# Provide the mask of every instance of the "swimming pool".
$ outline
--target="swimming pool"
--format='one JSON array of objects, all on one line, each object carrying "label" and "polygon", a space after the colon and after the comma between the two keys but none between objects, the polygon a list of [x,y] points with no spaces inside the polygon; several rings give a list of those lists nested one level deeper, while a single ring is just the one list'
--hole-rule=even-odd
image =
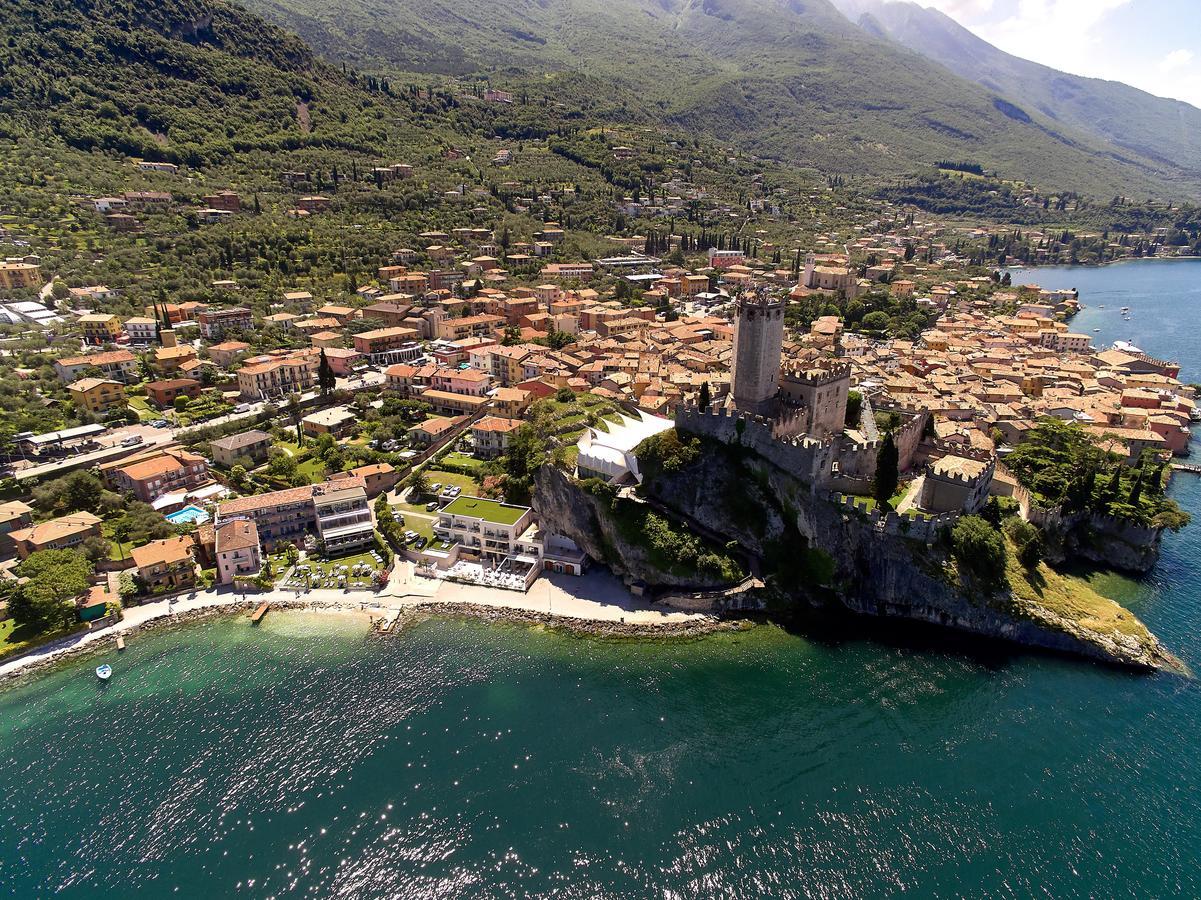
[{"label": "swimming pool", "polygon": [[189,505],[165,516],[166,519],[173,524],[186,524],[190,523],[201,524],[209,521],[210,517],[204,510],[197,506],[193,505]]}]

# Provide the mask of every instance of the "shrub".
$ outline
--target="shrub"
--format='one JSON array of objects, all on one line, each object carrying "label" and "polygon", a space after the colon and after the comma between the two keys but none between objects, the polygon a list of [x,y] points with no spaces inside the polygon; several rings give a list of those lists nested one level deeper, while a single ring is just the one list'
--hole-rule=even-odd
[{"label": "shrub", "polygon": [[1002,583],[1005,576],[1008,552],[1002,535],[979,516],[968,516],[959,520],[952,532],[952,552],[961,572],[972,574],[982,585],[996,587]]},{"label": "shrub", "polygon": [[645,475],[652,478],[660,473],[676,473],[688,466],[698,458],[700,443],[695,437],[682,439],[675,428],[645,439],[635,449],[635,454]]},{"label": "shrub", "polygon": [[1028,569],[1035,569],[1043,557],[1043,537],[1041,531],[1034,525],[1020,518],[1015,517],[1006,520],[1004,527],[1005,533],[1014,544],[1019,561]]}]

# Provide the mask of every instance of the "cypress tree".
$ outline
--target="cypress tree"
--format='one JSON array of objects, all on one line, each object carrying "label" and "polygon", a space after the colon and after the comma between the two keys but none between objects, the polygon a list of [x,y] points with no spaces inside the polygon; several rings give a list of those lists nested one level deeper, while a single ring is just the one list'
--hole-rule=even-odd
[{"label": "cypress tree", "polygon": [[1129,497],[1129,501],[1132,506],[1138,506],[1141,501],[1141,496],[1143,485],[1143,474],[1140,470],[1136,476]]},{"label": "cypress tree", "polygon": [[888,433],[883,438],[878,452],[874,486],[874,493],[877,503],[882,506],[886,505],[896,491],[899,481],[899,453],[892,435]]},{"label": "cypress tree", "polygon": [[322,394],[328,394],[336,385],[336,377],[329,362],[326,354],[324,348],[321,350],[318,376],[318,383]]}]

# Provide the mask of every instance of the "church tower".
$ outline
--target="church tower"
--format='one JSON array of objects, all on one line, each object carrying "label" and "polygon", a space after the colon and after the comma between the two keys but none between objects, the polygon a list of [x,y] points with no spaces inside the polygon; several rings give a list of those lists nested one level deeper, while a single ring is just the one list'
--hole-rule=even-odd
[{"label": "church tower", "polygon": [[770,297],[767,293],[747,291],[741,294],[735,304],[734,347],[731,365],[731,392],[736,408],[740,411],[758,415],[771,415],[774,411],[778,386],[784,330],[784,299]]}]

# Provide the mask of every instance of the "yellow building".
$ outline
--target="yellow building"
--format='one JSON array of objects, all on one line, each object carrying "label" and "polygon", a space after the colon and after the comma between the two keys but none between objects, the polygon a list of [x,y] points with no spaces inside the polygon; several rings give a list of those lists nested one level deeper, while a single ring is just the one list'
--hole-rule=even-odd
[{"label": "yellow building", "polygon": [[0,262],[0,289],[9,290],[36,287],[40,287],[43,283],[39,265],[17,261],[15,262]]},{"label": "yellow building", "polygon": [[164,375],[170,373],[179,371],[183,364],[197,358],[196,350],[190,345],[161,346],[154,351],[152,367],[157,372]]},{"label": "yellow building", "polygon": [[98,345],[116,342],[122,333],[122,325],[120,320],[115,314],[95,313],[81,316],[79,321],[83,329],[84,338],[87,343]]},{"label": "yellow building", "polygon": [[112,380],[92,377],[85,377],[69,385],[68,389],[76,406],[94,414],[103,414],[114,408],[123,408],[126,404],[124,385],[120,382]]}]

